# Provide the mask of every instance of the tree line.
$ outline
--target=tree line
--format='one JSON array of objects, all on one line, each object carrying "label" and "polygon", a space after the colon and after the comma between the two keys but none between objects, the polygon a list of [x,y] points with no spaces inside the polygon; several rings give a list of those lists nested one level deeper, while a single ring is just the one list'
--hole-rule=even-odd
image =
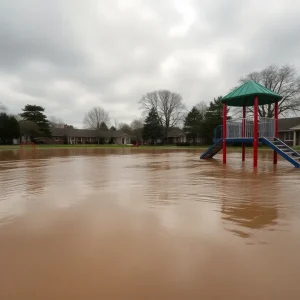
[{"label": "tree line", "polygon": [[11,144],[13,139],[18,139],[22,135],[30,136],[31,138],[39,136],[51,136],[50,127],[50,123],[47,117],[44,113],[44,108],[40,106],[34,105],[26,105],[20,114],[16,115],[9,114],[5,106],[2,103],[0,106],[0,144]]},{"label": "tree line", "polygon": [[[138,103],[142,112],[142,117],[134,120],[129,124],[115,122],[112,126],[109,113],[100,107],[94,107],[85,114],[83,120],[83,125],[85,129],[102,130],[120,130],[126,133],[132,137],[133,141],[141,141],[142,139],[152,143],[159,140],[163,143],[167,143],[168,135],[172,129],[177,127],[182,128],[189,140],[195,144],[200,141],[203,143],[211,143],[213,136],[214,128],[222,124],[222,111],[221,96],[214,98],[211,102],[201,101],[188,112],[180,94],[166,90],[157,90],[149,92],[142,96]],[[0,143],[11,143],[12,139],[17,138],[22,135],[26,135],[32,137],[51,136],[51,128],[63,128],[65,124],[62,119],[55,116],[46,117],[44,108],[40,106],[27,104],[19,115],[12,115],[8,113],[6,107],[0,103]],[[239,81],[239,85],[251,79],[260,84],[281,95],[282,99],[279,104],[279,111],[281,116],[286,116],[299,113],[300,109],[300,79],[299,75],[294,67],[286,65],[279,67],[275,65],[271,65],[258,72],[252,72],[243,77]],[[259,116],[270,118],[274,117],[274,104],[267,104],[269,105],[259,106]],[[230,115],[238,115],[237,109],[231,109]],[[248,107],[248,113],[253,113],[252,108]]]}]

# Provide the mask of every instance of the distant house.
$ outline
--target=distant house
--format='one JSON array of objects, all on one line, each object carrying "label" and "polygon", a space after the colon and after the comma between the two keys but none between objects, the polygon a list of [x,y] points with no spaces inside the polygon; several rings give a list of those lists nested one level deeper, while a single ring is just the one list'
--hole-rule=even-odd
[{"label": "distant house", "polygon": [[51,138],[44,137],[36,138],[35,141],[36,143],[55,144],[106,144],[110,143],[117,144],[130,144],[131,140],[130,136],[125,133],[120,131],[103,130],[99,130],[77,129],[67,125],[63,128],[50,128],[52,136]]},{"label": "distant house", "polygon": [[[187,136],[183,129],[182,129],[178,127],[175,127],[170,129],[167,135],[167,139],[166,139],[165,143],[169,145],[175,145],[179,143],[192,143],[193,141],[187,137]],[[157,144],[161,144],[163,141],[163,139],[156,139],[155,143]],[[196,141],[197,144],[200,144],[202,140],[199,138],[197,138]],[[148,141],[144,141],[145,144],[148,144]]]},{"label": "distant house", "polygon": [[292,118],[283,118],[278,120],[278,124],[279,138],[287,144],[291,146],[296,146],[300,145],[300,117],[296,117]]},{"label": "distant house", "polygon": [[195,144],[200,145],[202,145],[204,142],[203,138],[199,137],[196,138],[194,142],[193,139],[188,137],[186,132],[184,130],[177,127],[176,127],[174,128],[173,128],[169,131],[168,136],[167,143],[169,144],[188,143],[193,144],[195,141]]},{"label": "distant house", "polygon": [[183,130],[177,127],[170,129],[167,135],[167,144],[172,144],[183,143],[187,142],[187,138],[186,135]]},{"label": "distant house", "polygon": [[[186,135],[185,135],[183,130],[179,128],[175,127],[175,128],[170,129],[167,135],[167,140],[166,138],[165,143],[170,145],[175,144],[181,142],[186,142]],[[158,138],[153,142],[156,144],[162,144],[164,140],[163,138]],[[149,140],[144,140],[143,143],[145,144],[149,144],[153,141]]]}]

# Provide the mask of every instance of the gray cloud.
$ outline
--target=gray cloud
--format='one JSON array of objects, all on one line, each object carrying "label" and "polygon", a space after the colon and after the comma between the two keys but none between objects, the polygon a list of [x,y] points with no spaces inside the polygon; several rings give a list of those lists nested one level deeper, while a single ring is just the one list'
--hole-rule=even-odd
[{"label": "gray cloud", "polygon": [[209,101],[215,97],[226,94],[242,75],[274,63],[281,64],[291,63],[300,69],[299,47],[300,42],[297,36],[299,25],[300,2],[290,0],[266,1],[261,2],[254,0],[246,2],[234,0],[222,1],[175,0],[171,1],[105,0],[57,0],[51,1],[29,0],[0,0],[0,100],[14,113],[20,112],[26,103],[43,105],[48,115],[56,115],[70,124],[81,125],[84,113],[95,105],[101,106],[110,113],[112,120],[117,119],[121,122],[130,122],[132,118],[141,116],[137,102],[144,93],[157,89],[164,88],[181,93],[189,109],[200,101]]}]

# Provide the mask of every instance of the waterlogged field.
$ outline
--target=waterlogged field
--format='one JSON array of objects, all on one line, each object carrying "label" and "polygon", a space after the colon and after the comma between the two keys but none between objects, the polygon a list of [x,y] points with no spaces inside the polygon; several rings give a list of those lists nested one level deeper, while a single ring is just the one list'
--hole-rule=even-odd
[{"label": "waterlogged field", "polygon": [[0,153],[0,299],[18,300],[55,299],[228,299],[299,299],[300,291],[299,281],[300,275],[300,171],[281,159],[275,168],[272,163],[272,151],[259,151],[259,169],[255,172],[252,168],[252,152],[247,152],[247,163],[241,163],[241,153],[231,151],[228,155],[228,164],[223,167],[220,154],[212,161],[199,160],[199,150],[153,149],[143,150],[131,148],[91,149],[47,149],[21,152],[17,149]]}]

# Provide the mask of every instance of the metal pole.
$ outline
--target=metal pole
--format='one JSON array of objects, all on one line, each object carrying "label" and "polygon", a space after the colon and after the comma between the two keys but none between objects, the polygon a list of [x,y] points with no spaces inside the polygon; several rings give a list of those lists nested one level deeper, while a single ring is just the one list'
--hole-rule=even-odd
[{"label": "metal pole", "polygon": [[[242,128],[242,137],[245,138],[246,117],[246,106],[243,106],[243,113]],[[242,146],[242,161],[245,161],[245,144],[243,141]]]},{"label": "metal pole", "polygon": [[[275,137],[278,138],[278,101],[276,101],[275,104],[275,110],[274,114],[275,122]],[[278,159],[277,152],[274,151],[274,156],[273,158],[274,164],[277,164]]]},{"label": "metal pole", "polygon": [[259,97],[255,96],[254,101],[254,135],[254,141],[253,146],[254,150],[253,157],[253,167],[256,168],[257,168],[258,152],[258,98]]},{"label": "metal pole", "polygon": [[223,164],[226,164],[226,144],[227,130],[227,126],[226,122],[227,118],[227,106],[225,102],[223,105]]}]

